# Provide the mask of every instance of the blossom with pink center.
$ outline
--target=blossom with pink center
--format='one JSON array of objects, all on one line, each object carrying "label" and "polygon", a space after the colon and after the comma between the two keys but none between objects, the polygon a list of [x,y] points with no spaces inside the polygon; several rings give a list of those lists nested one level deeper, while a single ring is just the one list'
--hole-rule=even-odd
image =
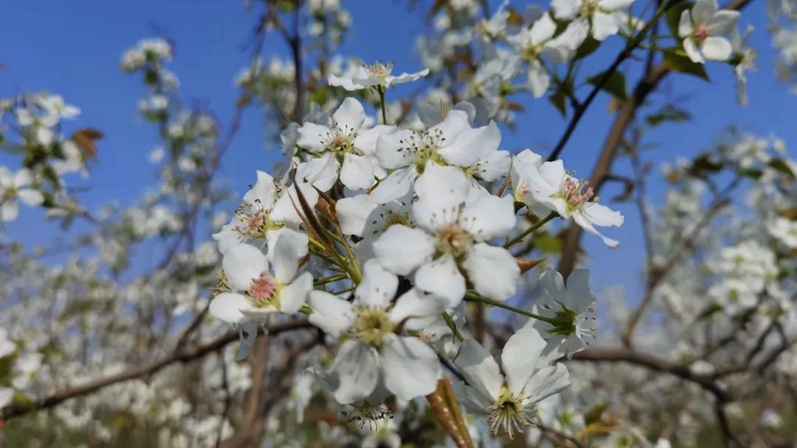
[{"label": "blossom with pink center", "polygon": [[725,61],[732,55],[732,47],[730,42],[722,36],[728,35],[734,31],[739,15],[738,11],[723,10],[719,11],[716,0],[698,0],[690,10],[686,10],[681,14],[678,30],[679,37],[683,39],[683,47],[687,55],[693,62],[701,63],[705,60]]},{"label": "blossom with pink center", "polygon": [[406,276],[413,275],[415,288],[446,300],[448,309],[460,304],[467,288],[466,278],[477,292],[496,300],[505,300],[515,294],[517,281],[520,273],[514,258],[505,248],[489,245],[490,240],[508,235],[515,226],[516,219],[511,196],[499,197],[486,194],[471,196],[470,181],[460,168],[448,166],[442,167],[430,161],[422,177],[416,182],[415,191],[419,199],[412,206],[413,222],[419,227],[413,228],[403,225],[392,225],[372,244],[376,258],[390,272]]},{"label": "blossom with pink center", "polygon": [[236,292],[223,293],[216,296],[210,304],[210,313],[216,317],[229,323],[262,322],[269,313],[280,312],[291,314],[298,312],[312,288],[312,274],[308,272],[298,274],[299,262],[307,253],[308,236],[301,233],[293,231],[281,233],[274,246],[273,263],[256,247],[245,243],[233,246],[223,253],[223,268],[231,286]]},{"label": "blossom with pink center", "polygon": [[593,190],[587,186],[587,182],[578,180],[568,174],[564,168],[561,160],[543,163],[536,167],[532,164],[525,166],[526,173],[524,177],[528,183],[532,203],[536,205],[538,209],[543,208],[558,213],[561,218],[573,218],[576,223],[585,230],[601,237],[607,246],[616,247],[620,242],[601,235],[593,226],[619,226],[623,224],[624,218],[621,214],[598,203]]}]

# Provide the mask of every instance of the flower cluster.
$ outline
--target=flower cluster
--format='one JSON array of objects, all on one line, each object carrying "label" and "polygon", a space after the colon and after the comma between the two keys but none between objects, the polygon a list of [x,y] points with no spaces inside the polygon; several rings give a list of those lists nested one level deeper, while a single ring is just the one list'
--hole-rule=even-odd
[{"label": "flower cluster", "polygon": [[[222,289],[209,306],[211,315],[240,327],[246,335],[244,349],[250,348],[258,327],[278,314],[306,313],[310,322],[341,343],[331,367],[313,370],[340,403],[356,407],[366,416],[381,414],[375,411],[390,394],[403,402],[435,392],[438,380],[448,375],[464,379],[462,397],[470,410],[486,415],[493,432],[505,431],[512,436],[534,420],[534,404],[569,385],[567,368],[556,360],[584,348],[584,336],[592,333],[592,295],[584,269],[571,275],[566,293],[560,275],[550,270],[541,280],[550,300],[525,328],[510,338],[504,350],[503,375],[487,351],[474,340],[464,339],[451,315],[461,313],[465,300],[500,305],[517,295],[523,261],[515,255],[529,249],[525,238],[555,217],[570,219],[596,235],[595,226],[620,226],[624,217],[598,203],[591,188],[566,172],[561,161],[546,162],[528,149],[515,155],[500,149],[501,133],[495,122],[475,128],[464,110],[451,110],[441,116],[438,124],[418,131],[384,124],[371,127],[364,107],[355,98],[346,98],[333,114],[312,114],[303,124],[289,128],[292,137],[285,137],[288,171],[279,179],[259,170],[256,184],[246,193],[232,221],[214,236],[223,257]],[[362,71],[349,80],[329,80],[343,86],[388,86],[408,79],[391,77],[387,68],[384,74]],[[439,338],[453,334],[457,340],[448,373],[440,369]],[[604,241],[613,248],[618,242],[604,237]],[[499,194],[493,188],[503,181]]]}]

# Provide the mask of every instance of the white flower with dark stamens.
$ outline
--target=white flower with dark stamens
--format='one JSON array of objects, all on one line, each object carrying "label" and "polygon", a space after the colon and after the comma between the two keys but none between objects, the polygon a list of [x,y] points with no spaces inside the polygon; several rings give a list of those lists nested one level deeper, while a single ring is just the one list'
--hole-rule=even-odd
[{"label": "white flower with dark stamens", "polygon": [[334,337],[345,336],[346,340],[341,346],[331,370],[336,374],[339,382],[334,393],[337,400],[343,404],[358,402],[370,396],[382,379],[386,388],[403,401],[431,393],[436,387],[439,367],[437,356],[431,347],[416,337],[398,335],[405,329],[416,329],[414,321],[429,316],[436,316],[443,311],[443,303],[432,297],[424,296],[413,288],[392,303],[398,289],[398,278],[381,267],[377,261],[372,259],[363,265],[363,278],[356,290],[354,301],[350,302],[323,291],[312,291],[309,301],[312,311],[309,321]]},{"label": "white flower with dark stamens", "polygon": [[424,132],[405,130],[382,134],[377,141],[376,154],[382,167],[393,171],[372,191],[371,196],[377,201],[382,203],[405,196],[411,192],[416,179],[423,174],[430,162],[441,166],[452,165],[468,170],[471,177],[479,173],[493,178],[485,167],[479,167],[479,163],[487,163],[498,150],[501,138],[500,131],[495,123],[491,122],[486,126],[474,129],[470,126],[467,113],[459,110],[450,110],[442,122]]},{"label": "white flower with dark stamens", "polygon": [[539,175],[530,176],[528,180],[533,200],[538,203],[557,213],[563,218],[573,218],[576,223],[585,230],[601,237],[606,245],[612,247],[619,245],[618,241],[603,236],[593,226],[621,226],[625,220],[621,214],[598,203],[592,188],[588,187],[587,182],[581,181],[567,174],[560,159],[552,162],[544,162],[539,169]]},{"label": "white flower with dark stamens", "polygon": [[[227,249],[246,242],[257,244],[263,239],[267,240],[269,249],[273,247],[278,236],[286,230],[286,226],[297,228],[302,221],[290,200],[291,194],[297,202],[295,186],[288,189],[278,183],[269,175],[262,171],[257,171],[257,181],[245,195],[230,223],[226,225],[217,233],[212,236],[218,243],[220,252],[224,253]],[[314,205],[318,199],[318,194],[315,189],[309,186],[303,186],[302,191],[309,204]],[[269,252],[269,258],[273,253]]]},{"label": "white flower with dark stamens", "polygon": [[32,188],[29,188],[33,181],[30,171],[22,168],[15,175],[6,167],[0,165],[0,220],[7,222],[15,220],[19,213],[19,208],[16,200],[17,198],[28,206],[34,207],[43,203],[44,198],[41,192]]},{"label": "white flower with dark stamens", "polygon": [[531,424],[536,416],[535,405],[542,400],[561,391],[570,385],[569,373],[564,364],[548,365],[544,362],[539,362],[547,344],[537,330],[530,326],[525,326],[510,337],[503,349],[500,368],[488,350],[471,338],[464,342],[454,363],[459,369],[467,384],[454,383],[456,389],[460,389],[462,393],[457,394],[468,412],[485,417],[485,422],[494,434],[505,433],[511,438],[516,434],[525,431],[525,427]]},{"label": "white flower with dark stamens", "polygon": [[723,10],[719,11],[716,0],[698,0],[690,10],[683,11],[678,28],[678,34],[683,40],[683,46],[686,53],[693,62],[701,63],[705,60],[723,61],[728,59],[732,53],[732,46],[723,36],[730,34],[734,29],[740,13],[736,11]]},{"label": "white flower with dark stamens", "polygon": [[575,269],[568,278],[566,288],[560,273],[554,270],[547,270],[541,277],[540,282],[547,299],[541,306],[536,306],[534,312],[551,320],[547,322],[541,320],[534,322],[534,326],[541,330],[547,337],[548,342],[557,345],[561,344],[569,359],[575,353],[584,349],[589,343],[586,338],[594,338],[595,326],[594,308],[595,300],[589,286],[589,271],[585,269]]},{"label": "white flower with dark stamens", "polygon": [[375,155],[377,138],[384,133],[393,131],[396,127],[380,125],[368,130],[361,129],[366,119],[364,108],[356,99],[346,98],[333,115],[330,123],[324,125],[313,123],[306,123],[298,129],[298,136],[297,145],[303,149],[317,153],[329,152],[335,157],[340,174],[340,181],[351,190],[366,189],[373,185],[377,173],[376,169],[378,165]]},{"label": "white flower with dark stamens", "polygon": [[291,231],[281,233],[274,246],[273,264],[258,248],[248,244],[241,244],[229,248],[223,255],[223,268],[229,283],[237,292],[219,294],[212,300],[209,310],[213,316],[229,323],[262,322],[268,314],[276,312],[291,314],[298,312],[313,286],[312,274],[308,272],[297,275],[299,262],[307,253],[308,236],[298,232]]},{"label": "white flower with dark stamens", "polygon": [[371,87],[379,87],[386,89],[393,85],[405,83],[414,81],[429,74],[429,69],[425,69],[419,72],[410,74],[406,73],[396,76],[391,75],[393,67],[391,62],[385,63],[377,62],[372,65],[364,65],[360,67],[352,78],[339,77],[334,75],[329,75],[329,84],[333,86],[339,86],[349,91],[359,90]]},{"label": "white flower with dark stamens", "polygon": [[490,195],[481,195],[469,202],[470,187],[468,179],[461,170],[455,167],[441,167],[431,162],[415,187],[419,199],[412,207],[413,220],[419,228],[396,225],[389,227],[374,244],[373,249],[377,258],[385,268],[399,275],[409,275],[414,272],[414,283],[416,288],[446,299],[448,308],[457,306],[463,299],[466,288],[466,278],[479,293],[497,300],[504,300],[514,295],[519,272],[515,259],[505,248],[488,245],[489,240],[509,235],[516,221],[512,198],[508,196],[501,198]]}]

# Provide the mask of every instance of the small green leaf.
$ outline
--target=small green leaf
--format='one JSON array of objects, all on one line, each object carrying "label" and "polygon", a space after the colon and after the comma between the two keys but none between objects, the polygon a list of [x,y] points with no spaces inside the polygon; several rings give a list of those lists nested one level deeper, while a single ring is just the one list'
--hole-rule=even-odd
[{"label": "small green leaf", "polygon": [[609,75],[607,80],[604,81],[604,79],[606,72],[599,73],[591,77],[587,78],[587,82],[595,86],[597,86],[603,81],[602,89],[619,99],[623,100],[627,99],[626,82],[624,75],[620,71],[615,71]]},{"label": "small green leaf", "polygon": [[562,243],[561,239],[549,233],[545,232],[546,233],[535,234],[533,238],[533,243],[534,247],[544,252],[553,253],[560,253],[562,249]]},{"label": "small green leaf", "polygon": [[679,48],[670,48],[663,51],[664,58],[663,62],[666,68],[674,72],[693,75],[708,81],[710,80],[703,64],[694,62]]},{"label": "small green leaf", "polygon": [[581,59],[589,55],[594,52],[600,47],[601,41],[599,41],[590,36],[585,39],[585,40],[577,50],[576,54],[574,59],[577,60]]},{"label": "small green leaf", "polygon": [[772,168],[785,174],[792,179],[797,179],[797,177],[788,164],[784,160],[779,158],[771,159],[767,165]]},{"label": "small green leaf", "polygon": [[698,315],[697,320],[704,320],[708,318],[714,314],[722,310],[724,308],[719,304],[713,303],[707,307]]}]

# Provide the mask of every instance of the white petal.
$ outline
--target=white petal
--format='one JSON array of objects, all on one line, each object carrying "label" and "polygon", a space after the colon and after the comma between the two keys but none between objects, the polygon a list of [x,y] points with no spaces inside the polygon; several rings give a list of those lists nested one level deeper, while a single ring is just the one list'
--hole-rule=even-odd
[{"label": "white petal", "polygon": [[216,296],[211,302],[209,306],[209,313],[216,318],[229,323],[239,323],[246,321],[246,317],[242,310],[256,310],[248,299],[243,295],[235,293],[223,293]]},{"label": "white petal", "polygon": [[369,188],[375,182],[373,166],[367,157],[351,154],[345,154],[342,169],[340,173],[340,180],[345,186],[353,191]]},{"label": "white petal", "polygon": [[280,307],[280,311],[286,314],[292,314],[297,313],[302,306],[306,302],[308,295],[313,290],[313,275],[309,272],[305,272],[297,277],[293,282],[283,287],[279,294]]},{"label": "white petal", "polygon": [[464,167],[469,166],[475,163],[482,157],[497,150],[501,140],[501,134],[495,122],[492,121],[486,126],[475,129],[469,129],[455,136],[446,138],[451,139],[450,144],[438,149],[438,154],[449,164]]},{"label": "white petal", "polygon": [[498,398],[500,390],[504,380],[499,369],[498,365],[490,353],[474,339],[467,339],[462,343],[457,357],[454,362],[467,381],[467,383],[481,394],[490,398],[492,403]]},{"label": "white petal", "polygon": [[532,44],[539,44],[544,42],[551,38],[555,34],[556,28],[556,24],[551,17],[550,14],[544,14],[533,24],[529,32]]},{"label": "white petal", "polygon": [[273,259],[275,276],[280,282],[287,283],[291,281],[295,275],[298,269],[298,264],[301,259],[307,255],[309,239],[306,234],[290,229],[284,229],[278,237],[274,246],[274,254]]},{"label": "white petal", "polygon": [[516,221],[513,198],[509,196],[499,197],[491,195],[486,195],[466,205],[460,216],[459,221],[466,230],[479,241],[487,241],[494,238],[507,236],[515,227]]},{"label": "white petal", "polygon": [[369,221],[372,221],[379,217],[375,213],[378,206],[374,201],[370,200],[367,195],[360,195],[350,198],[345,198],[339,199],[336,203],[336,211],[342,232],[346,235],[354,235],[364,237],[371,236],[365,234],[365,230]]},{"label": "white petal", "polygon": [[566,301],[566,291],[563,279],[561,275],[558,271],[552,269],[548,269],[541,275],[540,284],[549,299],[553,301],[564,302]]},{"label": "white petal", "polygon": [[568,277],[566,286],[567,290],[566,294],[567,298],[565,302],[567,306],[576,311],[585,312],[595,301],[589,286],[589,271],[586,269],[575,269]]},{"label": "white petal", "polygon": [[273,177],[263,171],[257,170],[257,183],[243,196],[243,201],[249,204],[258,204],[266,210],[270,210],[273,206],[275,199],[275,190],[276,190]]},{"label": "white petal", "polygon": [[550,84],[550,78],[546,69],[537,59],[530,62],[526,80],[526,84],[529,90],[535,98],[541,98],[547,91]]},{"label": "white petal", "polygon": [[678,33],[679,37],[684,38],[691,35],[693,31],[693,26],[690,13],[688,10],[684,10],[681,15],[678,26]]},{"label": "white petal", "polygon": [[330,131],[328,127],[308,122],[297,130],[299,137],[296,144],[300,147],[315,152],[321,152],[325,151],[330,137]]},{"label": "white petal", "polygon": [[592,35],[596,40],[601,41],[610,36],[616,34],[619,30],[617,24],[612,16],[602,12],[598,11],[593,14],[592,23]]},{"label": "white petal", "polygon": [[410,228],[402,225],[393,225],[386,230],[373,245],[374,252],[381,265],[389,271],[399,275],[408,275],[420,265],[429,261],[434,253],[435,249],[434,240],[422,230]]},{"label": "white petal", "polygon": [[698,24],[705,24],[711,16],[715,14],[718,8],[716,0],[698,0],[692,8],[691,12],[693,23]]},{"label": "white petal", "polygon": [[379,137],[385,133],[392,133],[396,131],[396,127],[394,126],[377,125],[371,129],[360,131],[354,142],[354,147],[364,155],[376,155],[376,149]]},{"label": "white petal", "polygon": [[225,272],[233,287],[240,291],[247,291],[251,286],[252,280],[260,277],[262,273],[268,271],[268,262],[266,256],[258,249],[248,244],[240,244],[230,248],[224,253],[222,265]]},{"label": "white petal", "polygon": [[0,187],[6,187],[4,188],[14,187],[14,174],[5,166],[0,166]]},{"label": "white petal", "polygon": [[352,326],[354,321],[354,314],[351,303],[345,300],[323,291],[315,291],[310,292],[308,301],[312,311],[309,317],[309,322],[320,328],[328,334],[337,337]]},{"label": "white petal", "polygon": [[605,206],[599,203],[592,202],[584,206],[582,213],[586,219],[590,221],[593,225],[602,226],[614,226],[618,227],[622,225],[624,221],[623,215],[616,211],[612,210]]},{"label": "white petal", "polygon": [[739,11],[734,11],[722,10],[724,11],[719,11],[709,18],[706,24],[710,36],[722,36],[730,34],[734,30],[738,31],[736,28],[737,21],[740,15]]},{"label": "white petal", "polygon": [[507,384],[510,390],[514,394],[520,394],[527,382],[534,372],[536,363],[546,347],[546,343],[538,331],[531,326],[525,326],[509,338],[503,349],[501,357],[503,371],[506,377]]},{"label": "white petal", "polygon": [[356,300],[360,303],[369,306],[384,308],[388,306],[395,295],[398,288],[398,280],[397,276],[389,272],[382,267],[376,259],[370,259],[363,267],[363,277],[355,292]]},{"label": "white petal", "polygon": [[18,216],[19,212],[19,208],[17,203],[13,200],[8,200],[0,205],[0,219],[5,222],[10,222],[15,220]]},{"label": "white petal", "polygon": [[524,390],[524,395],[530,398],[530,404],[536,403],[564,389],[570,385],[569,372],[564,364],[559,363],[554,366],[546,367],[536,372],[529,380],[526,384]]},{"label": "white petal", "polygon": [[335,371],[338,375],[340,383],[334,395],[340,404],[347,404],[362,400],[369,396],[376,386],[379,380],[379,370],[376,355],[370,347],[357,340],[348,340],[341,346],[331,370]]},{"label": "white petal", "polygon": [[495,151],[478,161],[476,175],[481,179],[491,182],[501,178],[507,175],[510,169],[512,161],[509,152],[504,150]]},{"label": "white petal", "polygon": [[392,169],[406,166],[414,162],[415,157],[414,152],[406,149],[416,144],[419,144],[419,138],[415,132],[410,130],[400,130],[396,132],[388,132],[380,134],[377,139],[376,148],[376,155],[380,163],[385,168]]},{"label": "white petal", "polygon": [[0,387],[0,409],[8,405],[13,402],[13,399],[15,391],[13,388],[5,387]]},{"label": "white petal", "polygon": [[471,129],[467,114],[466,112],[459,110],[449,110],[442,122],[428,130],[427,134],[435,136],[439,134],[449,142],[458,135],[470,129]]},{"label": "white petal", "polygon": [[686,52],[688,57],[695,63],[703,63],[704,61],[703,57],[697,49],[694,39],[692,37],[688,37],[684,39],[683,44],[684,51]]},{"label": "white petal", "polygon": [[[269,217],[277,223],[288,223],[297,225],[301,224],[301,220],[298,215],[301,211],[301,204],[298,197],[295,186],[290,186],[276,202]],[[306,183],[301,183],[299,188],[309,206],[314,207],[318,201],[319,195],[317,191],[310,185]]]},{"label": "white petal", "polygon": [[572,217],[576,223],[581,227],[588,232],[601,237],[603,241],[607,246],[611,248],[615,248],[619,245],[619,241],[603,236],[592,224],[591,222],[586,219],[582,213],[574,213]]},{"label": "white petal", "polygon": [[32,207],[37,206],[43,203],[44,199],[43,195],[40,191],[26,188],[17,191],[17,195],[21,201],[27,205]]},{"label": "white petal", "polygon": [[361,128],[366,118],[366,114],[362,105],[359,101],[351,97],[347,97],[338,108],[333,115],[333,120],[336,127],[347,134],[354,136]]},{"label": "white petal", "polygon": [[392,84],[400,84],[409,82],[414,81],[429,74],[429,68],[411,74],[407,73],[403,73],[399,75],[392,78]]},{"label": "white petal", "polygon": [[14,184],[16,188],[20,188],[28,186],[32,183],[32,175],[28,169],[23,168],[16,173],[14,177]]},{"label": "white petal", "polygon": [[421,340],[413,337],[392,337],[385,342],[380,352],[380,359],[384,374],[385,386],[401,400],[410,400],[417,397],[430,394],[436,389],[439,366],[438,358],[434,350]]},{"label": "white petal", "polygon": [[707,60],[720,61],[725,61],[732,55],[732,48],[729,42],[725,38],[717,37],[707,37],[701,45],[701,50],[703,55]]},{"label": "white petal", "polygon": [[330,74],[328,78],[329,85],[342,87],[349,91],[354,91],[362,89],[367,87],[360,84],[355,83],[351,78],[346,78],[340,77]]},{"label": "white petal", "polygon": [[382,204],[408,195],[412,190],[415,180],[417,177],[417,173],[413,166],[409,168],[398,168],[385,178],[374,188],[370,194],[371,199],[375,202]]},{"label": "white petal", "polygon": [[601,9],[611,12],[622,10],[628,8],[635,0],[600,0],[599,5]]},{"label": "white petal", "polygon": [[552,0],[550,6],[553,12],[555,18],[565,20],[574,18],[578,13],[583,2],[579,0]]},{"label": "white petal", "polygon": [[419,268],[414,277],[415,286],[422,291],[432,294],[445,300],[447,309],[457,306],[464,298],[466,287],[464,278],[460,272],[453,258],[449,255],[443,255],[443,256],[431,262],[423,265]]},{"label": "white petal", "polygon": [[505,300],[513,296],[516,292],[517,283],[520,275],[520,270],[512,254],[502,247],[496,247],[481,243],[473,246],[464,261],[463,266],[475,288],[480,294],[496,300]]},{"label": "white petal", "polygon": [[433,295],[424,293],[416,288],[412,288],[398,299],[391,311],[391,321],[398,323],[406,320],[404,328],[408,330],[421,330],[438,318],[445,309],[447,302]]}]

